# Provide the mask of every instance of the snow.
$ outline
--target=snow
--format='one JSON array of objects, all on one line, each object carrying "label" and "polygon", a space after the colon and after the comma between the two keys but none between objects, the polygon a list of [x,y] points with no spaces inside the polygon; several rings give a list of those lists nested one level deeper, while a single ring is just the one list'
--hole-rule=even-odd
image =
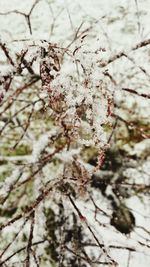
[{"label": "snow", "polygon": [[9,192],[14,185],[18,179],[21,172],[21,170],[17,169],[15,169],[10,176],[6,178],[4,184],[3,182],[0,188],[0,200],[3,200],[9,193]]},{"label": "snow", "polygon": [[[67,59],[59,73],[50,72],[57,76],[52,83],[55,94],[59,97],[62,92],[65,94],[65,103],[68,108],[64,115],[68,126],[75,116],[75,106],[81,104],[84,98],[87,105],[92,105],[92,112],[88,108],[86,115],[88,122],[93,118],[93,124],[96,130],[96,134],[89,138],[77,138],[77,145],[84,146],[94,146],[98,140],[101,146],[105,144],[107,140],[107,136],[100,125],[107,120],[107,106],[102,95],[109,94],[114,94],[116,103],[118,106],[123,102],[124,109],[134,110],[134,116],[149,121],[150,113],[149,102],[143,98],[122,91],[121,88],[132,87],[137,91],[141,93],[149,93],[149,79],[144,73],[140,74],[139,65],[145,68],[149,75],[149,48],[147,54],[142,48],[140,53],[132,52],[133,45],[145,39],[150,37],[149,27],[150,23],[150,16],[149,14],[150,4],[149,0],[141,0],[137,1],[125,0],[73,0],[41,0],[36,5],[31,15],[32,33],[31,35],[26,21],[23,15],[13,13],[5,15],[0,15],[0,40],[7,43],[14,51],[28,46],[28,44],[37,43],[41,44],[40,40],[46,40],[52,43],[57,43],[62,47],[68,46],[69,53],[76,50],[80,43],[81,47],[75,52],[73,60],[69,65]],[[137,235],[140,234],[146,239],[147,235],[142,229],[138,229],[128,237],[116,232],[113,227],[106,228],[98,225],[95,221],[92,210],[93,206],[89,203],[85,205],[83,200],[77,201],[77,203],[90,224],[93,228],[99,238],[102,239],[106,247],[110,245],[118,245],[128,247],[136,250],[136,252],[132,252],[130,261],[128,265],[129,252],[126,250],[111,250],[111,256],[118,262],[120,267],[129,266],[144,267],[150,267],[150,255],[148,247],[140,245],[138,241],[144,240]],[[7,160],[11,162],[20,160],[27,163],[36,163],[40,158],[42,151],[46,149],[50,152],[54,152],[49,147],[50,138],[58,133],[58,128],[53,128],[52,131],[44,132],[38,139],[31,135],[32,143],[32,151],[31,155],[19,156],[0,156],[0,160]],[[140,201],[138,197],[134,196],[126,201],[128,205],[132,210],[135,216],[137,225],[141,225],[149,230],[150,220],[149,200],[147,196]],[[9,12],[15,10],[28,14],[34,1],[28,0],[0,0],[0,13]],[[133,168],[129,168],[123,173],[129,178],[139,184],[145,181],[149,185],[149,177],[150,159],[148,158],[137,169]],[[137,143],[132,147],[127,145],[123,147],[132,155],[145,159],[145,153],[149,153],[150,143],[148,139]],[[83,77],[81,76],[77,87],[75,81],[70,79],[70,75],[76,71],[75,60],[80,60],[79,68],[82,73],[81,63],[85,68],[88,76],[90,76],[92,82],[85,88],[83,85]],[[7,195],[11,186],[18,178],[20,172],[17,168],[10,176],[6,178],[0,189],[0,198],[4,199]],[[37,209],[36,220],[36,227],[35,232],[37,236],[37,240],[44,235],[43,226],[45,223],[43,213],[43,207],[41,203]],[[117,82],[116,86],[106,82],[106,87],[109,84],[108,92],[103,87],[103,92],[97,93],[97,87],[99,80],[103,81],[106,76],[102,73],[107,69]],[[126,58],[120,59],[113,63],[103,69],[99,67],[99,63],[107,62],[108,58],[123,50],[124,52],[134,59],[134,63]],[[76,148],[69,151],[63,150],[59,153],[55,155],[55,158],[64,162],[72,161],[73,157],[80,154],[80,149]],[[42,171],[47,175],[44,182],[54,178],[56,173],[61,175],[63,169],[62,164],[57,171],[54,167],[49,175],[48,167]],[[74,120],[74,126],[85,128],[85,133],[89,133],[91,129],[89,123],[79,120]],[[81,38],[73,42],[76,32],[80,28],[81,37],[87,34],[86,41],[81,44]],[[37,181],[39,176],[35,182],[35,196],[39,193],[42,181]],[[1,74],[9,70],[3,64],[4,54],[1,59],[2,63]],[[100,196],[96,196],[99,206],[104,199]],[[41,98],[45,98],[48,94],[44,90],[40,94]],[[6,234],[14,230],[13,225]],[[100,111],[99,106],[103,106],[103,112]],[[127,120],[131,114],[125,114]],[[64,88],[58,87],[58,84],[62,84]],[[101,48],[98,54],[93,53]],[[9,71],[13,72],[13,67],[10,67]],[[108,209],[106,203],[102,204]],[[102,51],[104,47],[107,51]],[[75,98],[74,93],[78,93]],[[97,98],[92,98],[97,94]],[[38,253],[43,253],[42,249]],[[19,259],[15,256],[14,260]]]}]

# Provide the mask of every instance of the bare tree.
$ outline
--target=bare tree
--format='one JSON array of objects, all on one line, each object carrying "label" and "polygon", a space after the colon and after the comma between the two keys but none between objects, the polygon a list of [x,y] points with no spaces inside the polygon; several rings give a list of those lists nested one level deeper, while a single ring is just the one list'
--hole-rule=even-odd
[{"label": "bare tree", "polygon": [[[148,253],[150,247],[149,230],[145,225],[139,225],[136,219],[136,210],[128,205],[128,201],[134,196],[149,198],[149,177],[145,167],[149,154],[149,140],[150,135],[146,120],[138,120],[135,115],[138,107],[128,109],[123,100],[117,101],[118,95],[131,96],[149,101],[150,95],[146,92],[141,92],[138,88],[126,85],[130,79],[120,67],[122,61],[130,62],[131,72],[137,71],[137,75],[142,75],[149,84],[149,73],[142,65],[136,63],[136,58],[139,52],[147,53],[150,42],[150,38],[145,39],[136,43],[128,50],[115,53],[109,57],[105,57],[108,48],[100,46],[96,36],[91,37],[95,27],[99,22],[93,22],[90,27],[85,27],[83,22],[74,30],[69,8],[67,12],[74,33],[69,43],[64,45],[46,40],[19,39],[11,42],[0,41],[0,51],[2,58],[0,77],[0,128],[1,142],[0,169],[2,169],[0,181],[0,235],[2,241],[0,247],[0,266],[106,266],[117,266],[117,262],[113,255],[114,251],[124,251],[128,258],[127,263],[129,267],[132,252]],[[12,14],[25,17],[31,37],[33,33],[32,20],[32,12],[41,1],[35,1],[27,14],[16,9],[6,12],[1,12],[0,16],[8,16]],[[51,35],[54,30],[56,21],[63,9],[55,16],[50,3],[50,10],[53,20],[51,27]],[[136,152],[138,144],[143,142],[146,144],[142,152]],[[96,43],[96,48],[91,47],[91,38]],[[129,151],[128,146],[132,141],[133,151]],[[117,66],[119,74],[113,70],[113,65]],[[138,16],[138,28],[140,32],[140,21]],[[112,234],[112,242],[108,236]],[[140,183],[135,177],[139,177]],[[140,176],[144,177],[142,182]]]}]

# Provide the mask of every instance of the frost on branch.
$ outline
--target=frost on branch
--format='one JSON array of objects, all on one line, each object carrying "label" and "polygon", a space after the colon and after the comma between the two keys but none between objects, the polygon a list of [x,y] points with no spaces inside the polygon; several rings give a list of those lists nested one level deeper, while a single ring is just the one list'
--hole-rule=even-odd
[{"label": "frost on branch", "polygon": [[41,62],[41,68],[40,66],[43,90],[46,90],[49,101],[48,102],[48,106],[51,110],[51,116],[55,118],[55,122],[61,129],[68,145],[70,149],[73,147],[78,147],[82,148],[91,146],[96,148],[99,152],[104,148],[107,143],[108,136],[105,130],[105,126],[110,127],[112,122],[111,119],[112,104],[113,87],[107,80],[107,79],[99,65],[103,53],[105,53],[102,48],[95,49],[90,49],[90,45],[88,43],[88,37],[82,41],[80,46],[74,49],[65,51],[65,56],[63,52],[63,59],[61,53],[58,58],[57,50],[51,52],[51,47],[47,47],[49,51],[45,52],[45,57]]},{"label": "frost on branch", "polygon": [[[26,262],[30,262],[30,251],[33,243],[43,243],[36,251],[40,258],[40,248],[45,250],[45,236],[47,233],[52,234],[47,227],[49,226],[48,218],[52,216],[52,209],[49,209],[49,202],[45,201],[51,191],[51,199],[56,210],[56,222],[62,212],[65,214],[64,208],[61,202],[62,195],[69,197],[73,196],[86,197],[91,180],[92,173],[97,169],[91,168],[85,164],[85,150],[88,148],[96,152],[97,156],[97,164],[100,168],[99,160],[104,154],[109,142],[113,121],[111,116],[112,108],[113,88],[100,66],[100,62],[105,51],[98,44],[96,48],[90,48],[89,37],[78,40],[72,48],[64,48],[52,43],[44,42],[30,43],[16,45],[15,50],[12,44],[7,44],[7,50],[3,49],[5,59],[8,66],[7,72],[1,73],[1,84],[3,87],[3,98],[1,98],[1,114],[3,119],[1,123],[1,135],[4,141],[9,140],[9,136],[15,133],[15,138],[10,141],[11,147],[9,148],[12,154],[8,155],[1,156],[0,160],[10,162],[10,168],[14,169],[12,175],[6,178],[1,188],[1,202],[7,207],[12,194],[16,194],[14,199],[11,200],[15,206],[18,201],[18,209],[16,208],[14,212],[14,218],[9,221],[5,219],[2,221],[1,228],[2,229],[20,220],[30,226]],[[81,231],[77,221],[73,212],[69,214],[73,218],[75,231]],[[20,237],[28,235],[26,231],[21,228],[12,241]],[[66,232],[66,242],[72,242],[73,237],[68,237]],[[51,242],[55,248],[56,246],[55,241],[47,238],[47,242]],[[110,262],[112,260],[103,248],[104,253]],[[35,123],[36,115],[40,120],[40,125]],[[11,81],[6,89],[6,82],[7,78]],[[94,234],[88,224],[87,226],[95,239]],[[23,167],[15,169],[15,164]],[[11,118],[6,120],[8,112]],[[58,230],[53,229],[53,236]],[[79,215],[80,219],[85,217]],[[60,250],[60,243],[57,249]],[[22,148],[22,152],[18,151]],[[54,259],[54,255],[50,256]]]},{"label": "frost on branch", "polygon": [[[149,61],[148,53],[149,39],[134,39],[133,34],[121,34],[133,38],[125,45],[125,38],[118,37],[118,30],[115,25],[128,30],[124,25],[124,21],[129,19],[127,7],[112,8],[110,12],[115,12],[114,17],[106,14],[100,18],[99,11],[91,1],[93,10],[98,11],[97,20],[91,13],[80,20],[80,16],[83,10],[79,9],[79,14],[74,18],[77,5],[84,6],[83,1],[69,1],[66,8],[58,9],[64,1],[43,1],[36,0],[31,8],[27,5],[24,12],[15,10],[0,12],[0,18],[7,19],[20,17],[28,28],[29,38],[18,32],[0,42],[0,151],[0,237],[2,241],[0,245],[0,266],[16,266],[35,267],[60,266],[64,267],[75,266],[115,266],[120,260],[119,253],[125,258],[124,265],[133,265],[134,259],[138,258],[138,253],[144,257],[149,251],[148,211],[144,209],[148,206],[149,188],[149,155],[148,142],[149,132],[146,122],[140,122],[141,112],[138,107],[141,99],[145,100],[142,105],[143,109],[142,118],[149,117],[144,105],[148,107],[149,93],[145,90],[149,82],[148,68],[143,66],[143,61]],[[46,19],[40,18],[49,26],[48,21],[52,19],[50,39],[38,36],[36,11],[48,13],[47,4],[52,15]],[[98,6],[102,2],[95,0]],[[66,34],[62,31],[62,27],[66,29]],[[21,5],[25,5],[24,1],[20,1]],[[86,1],[86,9],[90,1]]]}]

